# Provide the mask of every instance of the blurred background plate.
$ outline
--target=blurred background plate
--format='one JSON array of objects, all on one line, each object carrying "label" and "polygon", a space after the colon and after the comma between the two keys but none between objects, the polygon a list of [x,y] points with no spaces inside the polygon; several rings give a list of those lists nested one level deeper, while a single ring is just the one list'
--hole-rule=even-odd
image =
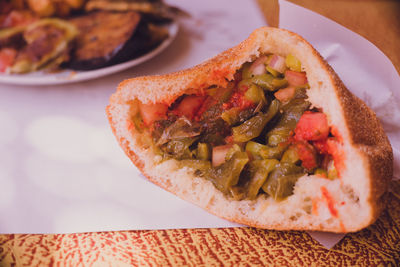
[{"label": "blurred background plate", "polygon": [[68,69],[55,73],[48,73],[41,71],[25,74],[0,74],[0,83],[23,85],[48,85],[72,83],[94,79],[115,73],[137,65],[149,60],[161,52],[170,45],[175,38],[178,32],[178,23],[174,21],[164,26],[168,29],[169,35],[159,46],[145,54],[129,61],[106,67],[88,71],[77,71]]}]

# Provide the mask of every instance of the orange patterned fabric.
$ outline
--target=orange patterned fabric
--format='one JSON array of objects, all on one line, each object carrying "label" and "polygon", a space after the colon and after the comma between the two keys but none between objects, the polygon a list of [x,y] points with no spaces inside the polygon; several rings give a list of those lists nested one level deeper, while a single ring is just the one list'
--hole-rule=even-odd
[{"label": "orange patterned fabric", "polygon": [[312,265],[351,266],[397,266],[400,261],[400,181],[392,183],[393,192],[388,197],[388,207],[375,224],[360,232],[349,234],[331,250],[326,249],[304,232],[295,231],[291,232],[270,231],[250,228],[206,229],[141,231],[130,231],[53,235],[0,235],[0,266],[205,266],[217,266],[226,265],[230,266],[247,265],[308,266]]}]

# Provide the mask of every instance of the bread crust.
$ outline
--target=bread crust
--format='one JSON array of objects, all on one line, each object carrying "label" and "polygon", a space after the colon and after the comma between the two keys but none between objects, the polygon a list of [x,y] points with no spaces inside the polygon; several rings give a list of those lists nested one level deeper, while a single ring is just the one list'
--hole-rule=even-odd
[{"label": "bread crust", "polygon": [[[321,225],[316,225],[312,227],[293,225],[289,227],[281,224],[264,224],[244,217],[230,216],[223,216],[225,219],[256,227],[280,230],[316,230],[338,232],[356,231],[374,222],[377,218],[385,205],[383,196],[393,175],[393,153],[388,139],[375,113],[361,100],[355,96],[348,90],[335,72],[314,48],[299,35],[282,29],[263,27],[253,32],[248,38],[238,45],[195,67],[166,75],[146,76],[126,80],[120,83],[116,92],[111,97],[106,110],[111,127],[121,146],[131,160],[149,180],[163,188],[187,200],[184,194],[178,193],[167,183],[160,182],[158,178],[149,174],[145,167],[147,163],[142,160],[132,148],[130,141],[119,133],[117,105],[125,105],[129,100],[138,99],[144,103],[172,103],[175,99],[189,90],[201,90],[212,85],[225,86],[228,80],[232,80],[235,72],[244,62],[253,60],[262,53],[270,51],[283,54],[294,53],[302,62],[314,66],[315,70],[307,69],[307,75],[313,76],[315,71],[319,71],[314,77],[326,76],[329,81],[325,81],[337,99],[345,126],[348,130],[348,139],[353,149],[357,151],[362,159],[368,184],[371,189],[367,200],[371,209],[371,215],[359,226],[349,229],[339,225],[328,227]],[[278,38],[286,38],[289,44],[285,46],[278,42]],[[215,215],[222,216],[215,211],[200,205]],[[321,81],[315,81],[316,87]],[[309,79],[311,86],[315,85]]]},{"label": "bread crust", "polygon": [[345,86],[333,69],[325,61],[325,66],[330,71],[335,82],[335,89],[338,95],[343,112],[351,137],[351,141],[354,147],[359,150],[367,163],[368,168],[370,188],[372,189],[369,200],[370,205],[373,207],[373,215],[369,224],[373,223],[377,218],[386,205],[384,194],[387,192],[389,183],[393,176],[393,152],[388,138],[381,124],[374,111],[369,108],[363,101],[351,93]]}]

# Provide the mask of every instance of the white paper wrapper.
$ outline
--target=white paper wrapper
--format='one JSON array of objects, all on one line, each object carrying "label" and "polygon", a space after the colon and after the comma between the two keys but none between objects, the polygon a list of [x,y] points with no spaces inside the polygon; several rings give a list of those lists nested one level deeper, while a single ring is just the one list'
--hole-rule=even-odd
[{"label": "white paper wrapper", "polygon": [[[348,89],[357,96],[366,102],[376,113],[380,119],[393,147],[394,157],[394,177],[399,180],[400,174],[400,92],[400,78],[393,65],[390,61],[380,50],[367,40],[357,34],[338,24],[322,16],[311,11],[286,1],[280,0],[280,28],[288,29],[301,35],[317,49],[338,74]],[[330,248],[343,238],[344,234],[332,234],[316,232],[309,232],[310,235],[326,247]]]},{"label": "white paper wrapper", "polygon": [[280,27],[286,29],[296,32],[302,36],[315,47],[334,69],[347,87],[351,92],[366,102],[368,106],[374,110],[381,121],[385,130],[391,142],[394,154],[394,179],[400,179],[400,79],[399,75],[391,62],[379,49],[366,39],[342,26],[322,16],[311,11],[286,1],[280,0]]}]

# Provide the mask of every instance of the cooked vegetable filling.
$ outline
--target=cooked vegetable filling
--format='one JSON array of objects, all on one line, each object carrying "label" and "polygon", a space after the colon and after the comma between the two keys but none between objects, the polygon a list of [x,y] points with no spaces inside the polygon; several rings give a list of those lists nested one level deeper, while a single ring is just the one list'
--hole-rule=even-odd
[{"label": "cooked vegetable filling", "polygon": [[281,200],[291,195],[297,179],[305,174],[321,176],[332,180],[339,176],[338,169],[340,158],[337,147],[339,140],[333,135],[326,116],[320,109],[312,108],[307,99],[306,91],[309,87],[306,74],[302,69],[300,61],[290,54],[285,57],[274,54],[266,54],[253,61],[245,63],[236,73],[233,81],[229,81],[225,89],[214,85],[196,94],[184,94],[168,106],[162,103],[154,104],[139,104],[138,111],[132,115],[132,123],[139,132],[146,130],[151,135],[152,143],[156,151],[165,159],[176,159],[182,165],[193,169],[197,175],[210,180],[216,188],[228,196],[238,200],[245,199],[254,199],[263,194],[271,197],[276,200]]}]

